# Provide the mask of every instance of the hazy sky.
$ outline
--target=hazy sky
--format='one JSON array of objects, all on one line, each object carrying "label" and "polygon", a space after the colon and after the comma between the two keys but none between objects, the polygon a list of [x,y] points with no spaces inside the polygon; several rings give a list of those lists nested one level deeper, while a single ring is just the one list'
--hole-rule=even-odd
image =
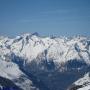
[{"label": "hazy sky", "polygon": [[90,0],[0,0],[0,35],[4,35],[13,36],[17,35],[21,33],[25,33],[29,32],[30,33],[37,32],[42,35],[50,35],[54,34],[59,36],[60,35],[70,36],[79,34],[82,35],[90,36]]}]

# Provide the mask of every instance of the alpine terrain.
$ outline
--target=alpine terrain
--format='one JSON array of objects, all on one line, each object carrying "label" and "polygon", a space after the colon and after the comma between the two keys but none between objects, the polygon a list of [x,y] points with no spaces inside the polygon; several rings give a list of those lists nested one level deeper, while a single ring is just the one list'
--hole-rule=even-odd
[{"label": "alpine terrain", "polygon": [[11,38],[3,36],[0,36],[0,90],[5,90],[5,88],[11,90],[90,90],[90,37],[81,36],[65,37],[56,37],[52,36],[48,37],[41,36],[37,33],[33,33],[33,34],[28,33],[18,36],[14,37],[16,38]]}]

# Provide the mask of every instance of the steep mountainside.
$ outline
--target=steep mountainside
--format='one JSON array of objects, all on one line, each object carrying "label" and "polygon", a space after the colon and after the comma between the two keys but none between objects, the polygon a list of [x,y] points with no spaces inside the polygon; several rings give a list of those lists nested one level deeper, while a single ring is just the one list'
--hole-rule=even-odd
[{"label": "steep mountainside", "polygon": [[84,77],[80,78],[80,79],[73,83],[69,89],[70,90],[90,90],[90,72],[86,74],[85,73]]}]

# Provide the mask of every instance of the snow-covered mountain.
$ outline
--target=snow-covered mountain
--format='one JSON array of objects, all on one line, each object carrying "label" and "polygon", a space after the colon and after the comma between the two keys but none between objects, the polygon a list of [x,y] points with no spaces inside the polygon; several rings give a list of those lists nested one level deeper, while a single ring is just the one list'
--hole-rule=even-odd
[{"label": "snow-covered mountain", "polygon": [[66,38],[68,37],[53,37],[55,36],[49,37],[41,37],[38,33],[34,33],[32,34],[28,33],[16,37],[14,38],[10,38],[1,36],[0,39],[0,77],[2,77],[10,80],[16,85],[20,88],[24,90],[66,90],[68,87],[70,85],[81,77],[86,73],[90,71],[90,37],[78,36],[72,37]]},{"label": "snow-covered mountain", "polygon": [[90,90],[90,72],[86,74],[81,78],[72,84],[71,89],[69,90]]}]

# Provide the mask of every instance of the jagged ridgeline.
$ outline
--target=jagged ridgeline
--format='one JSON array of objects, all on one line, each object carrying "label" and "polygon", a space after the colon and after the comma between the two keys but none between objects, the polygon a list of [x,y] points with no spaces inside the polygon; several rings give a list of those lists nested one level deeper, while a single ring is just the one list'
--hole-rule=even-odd
[{"label": "jagged ridgeline", "polygon": [[[77,80],[81,78],[85,75],[90,72],[90,37],[80,36],[76,36],[68,38],[69,37],[56,37],[52,36],[48,37],[41,37],[38,33],[34,33],[32,34],[28,33],[26,34],[20,35],[14,38],[10,38],[1,36],[0,39],[0,86],[1,88],[6,87],[14,87],[19,89],[20,90],[65,90],[69,89],[70,90],[77,90],[82,87],[84,87],[84,85],[82,84],[75,84],[73,83],[78,81]],[[90,81],[90,77],[88,74],[88,78]],[[90,86],[86,85],[87,86],[88,86],[90,90]],[[86,81],[85,81],[86,83],[88,82]],[[12,84],[7,84],[10,83]]]}]

